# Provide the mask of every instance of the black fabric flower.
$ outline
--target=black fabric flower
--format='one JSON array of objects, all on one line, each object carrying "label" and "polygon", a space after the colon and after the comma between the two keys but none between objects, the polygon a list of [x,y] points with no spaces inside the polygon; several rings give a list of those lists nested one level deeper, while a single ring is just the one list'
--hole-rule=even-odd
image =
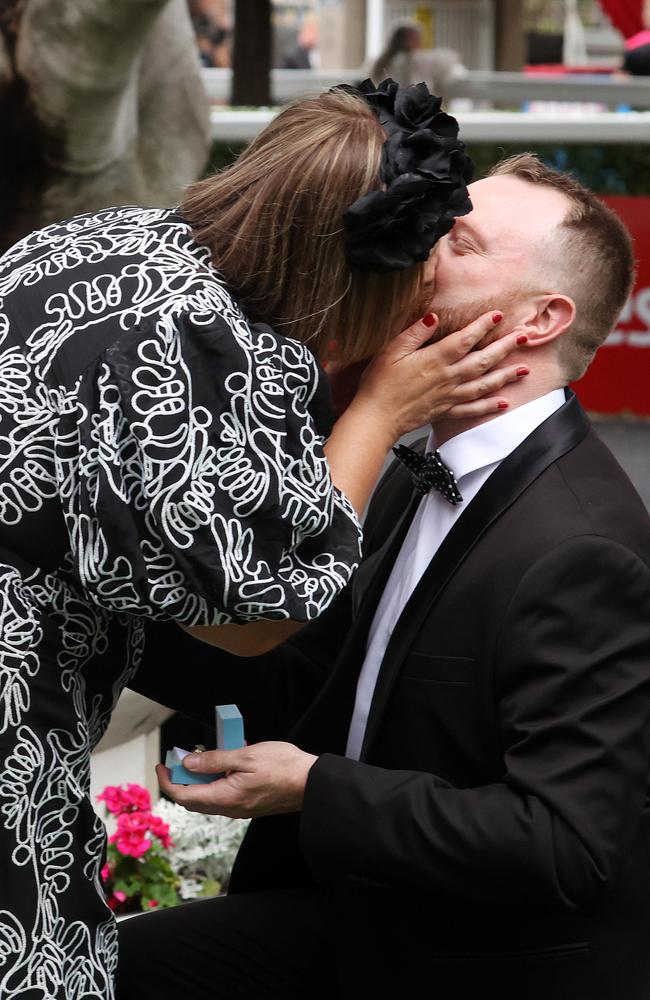
[{"label": "black fabric flower", "polygon": [[367,79],[356,88],[344,84],[339,88],[362,97],[371,105],[388,136],[382,150],[380,175],[385,187],[361,197],[345,213],[345,253],[351,269],[383,273],[405,268],[416,262],[425,261],[436,242],[450,230],[456,217],[470,213],[472,206],[466,187],[473,175],[474,166],[458,136],[457,120],[441,110],[441,99],[431,94],[424,83],[402,88],[390,78],[377,85]]}]

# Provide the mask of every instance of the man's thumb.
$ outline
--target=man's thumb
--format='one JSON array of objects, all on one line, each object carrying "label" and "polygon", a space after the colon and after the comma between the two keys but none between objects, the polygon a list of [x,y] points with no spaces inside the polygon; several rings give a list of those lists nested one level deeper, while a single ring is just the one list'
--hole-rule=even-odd
[{"label": "man's thumb", "polygon": [[186,770],[201,773],[210,773],[216,770],[212,752],[202,752],[189,754],[183,758],[182,764]]}]

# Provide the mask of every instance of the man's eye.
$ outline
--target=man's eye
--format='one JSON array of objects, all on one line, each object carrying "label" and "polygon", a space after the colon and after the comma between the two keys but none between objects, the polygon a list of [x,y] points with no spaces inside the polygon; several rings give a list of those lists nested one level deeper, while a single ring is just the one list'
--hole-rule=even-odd
[{"label": "man's eye", "polygon": [[473,247],[468,243],[463,240],[453,241],[453,248],[455,252],[462,254],[470,253],[473,252]]}]

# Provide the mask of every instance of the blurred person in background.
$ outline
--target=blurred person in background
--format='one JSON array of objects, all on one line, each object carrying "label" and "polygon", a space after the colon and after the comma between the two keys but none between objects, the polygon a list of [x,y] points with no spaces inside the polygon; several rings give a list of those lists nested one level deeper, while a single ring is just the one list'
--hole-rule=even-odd
[{"label": "blurred person in background", "polygon": [[278,68],[287,69],[307,69],[316,68],[317,61],[316,56],[318,45],[318,27],[313,19],[307,19],[300,29],[295,42],[286,46],[282,52],[278,61]]},{"label": "blurred person in background", "polygon": [[625,39],[624,47],[627,53],[639,47],[650,44],[650,0],[644,0],[641,9],[641,30],[629,37]]},{"label": "blurred person in background", "polygon": [[401,85],[411,85],[424,80],[431,90],[445,100],[449,99],[454,79],[466,72],[459,54],[454,49],[444,48],[423,49],[422,44],[422,28],[414,21],[402,23],[395,27],[388,39],[385,49],[375,60],[366,65],[365,74],[375,81],[380,81],[389,76]]},{"label": "blurred person in background", "polygon": [[622,67],[623,74],[627,76],[650,76],[650,31],[647,31],[648,42],[626,50],[623,60]]},{"label": "blurred person in background", "polygon": [[620,73],[616,74],[629,77],[634,76],[650,76],[650,0],[643,0],[641,11],[641,30],[624,40],[624,53]]},{"label": "blurred person in background", "polygon": [[414,56],[422,47],[421,30],[417,22],[403,22],[395,27],[388,39],[384,50],[369,67],[369,76],[374,80],[378,81],[390,76],[403,86],[419,82],[418,69]]},{"label": "blurred person in background", "polygon": [[[460,142],[428,135],[438,162],[438,180],[420,176],[411,199],[390,200],[380,157],[387,136],[371,104],[341,89],[285,108],[228,169],[191,186],[175,209],[120,206],[72,218],[30,233],[0,257],[0,584],[0,992],[3,997],[112,998],[118,936],[99,881],[107,834],[89,799],[89,756],[104,732],[117,699],[142,659],[146,619],[162,621],[244,658],[270,649],[325,611],[352,576],[360,559],[361,515],[387,454],[401,435],[445,411],[460,419],[508,405],[497,390],[520,375],[515,364],[486,374],[515,348],[516,336],[473,351],[496,324],[491,310],[455,337],[429,345],[437,320],[428,312],[434,244],[471,205],[465,188],[472,169]],[[353,402],[334,425],[324,364],[332,340],[344,362],[374,357]],[[388,252],[376,258],[375,219],[388,208],[395,227]],[[414,220],[429,205],[428,228],[419,231]]]},{"label": "blurred person in background", "polygon": [[230,32],[227,26],[221,23],[208,0],[189,0],[189,9],[196,36],[201,65],[207,68],[229,67],[231,63],[230,50]]}]

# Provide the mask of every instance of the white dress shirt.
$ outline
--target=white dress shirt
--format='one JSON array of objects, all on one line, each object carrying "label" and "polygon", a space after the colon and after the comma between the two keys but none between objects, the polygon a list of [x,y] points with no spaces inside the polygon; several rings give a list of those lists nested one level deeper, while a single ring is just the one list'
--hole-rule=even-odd
[{"label": "white dress shirt", "polygon": [[[346,756],[355,759],[359,758],[373,694],[384,654],[394,628],[410,596],[450,529],[500,463],[524,441],[533,431],[565,402],[564,389],[558,389],[452,438],[440,447],[439,454],[454,474],[464,501],[457,505],[450,504],[440,493],[433,489],[422,498],[396,560],[379,603],[369,632],[366,655],[358,682],[355,704],[347,742]],[[435,451],[435,439],[433,431],[429,436],[426,451]]]}]

